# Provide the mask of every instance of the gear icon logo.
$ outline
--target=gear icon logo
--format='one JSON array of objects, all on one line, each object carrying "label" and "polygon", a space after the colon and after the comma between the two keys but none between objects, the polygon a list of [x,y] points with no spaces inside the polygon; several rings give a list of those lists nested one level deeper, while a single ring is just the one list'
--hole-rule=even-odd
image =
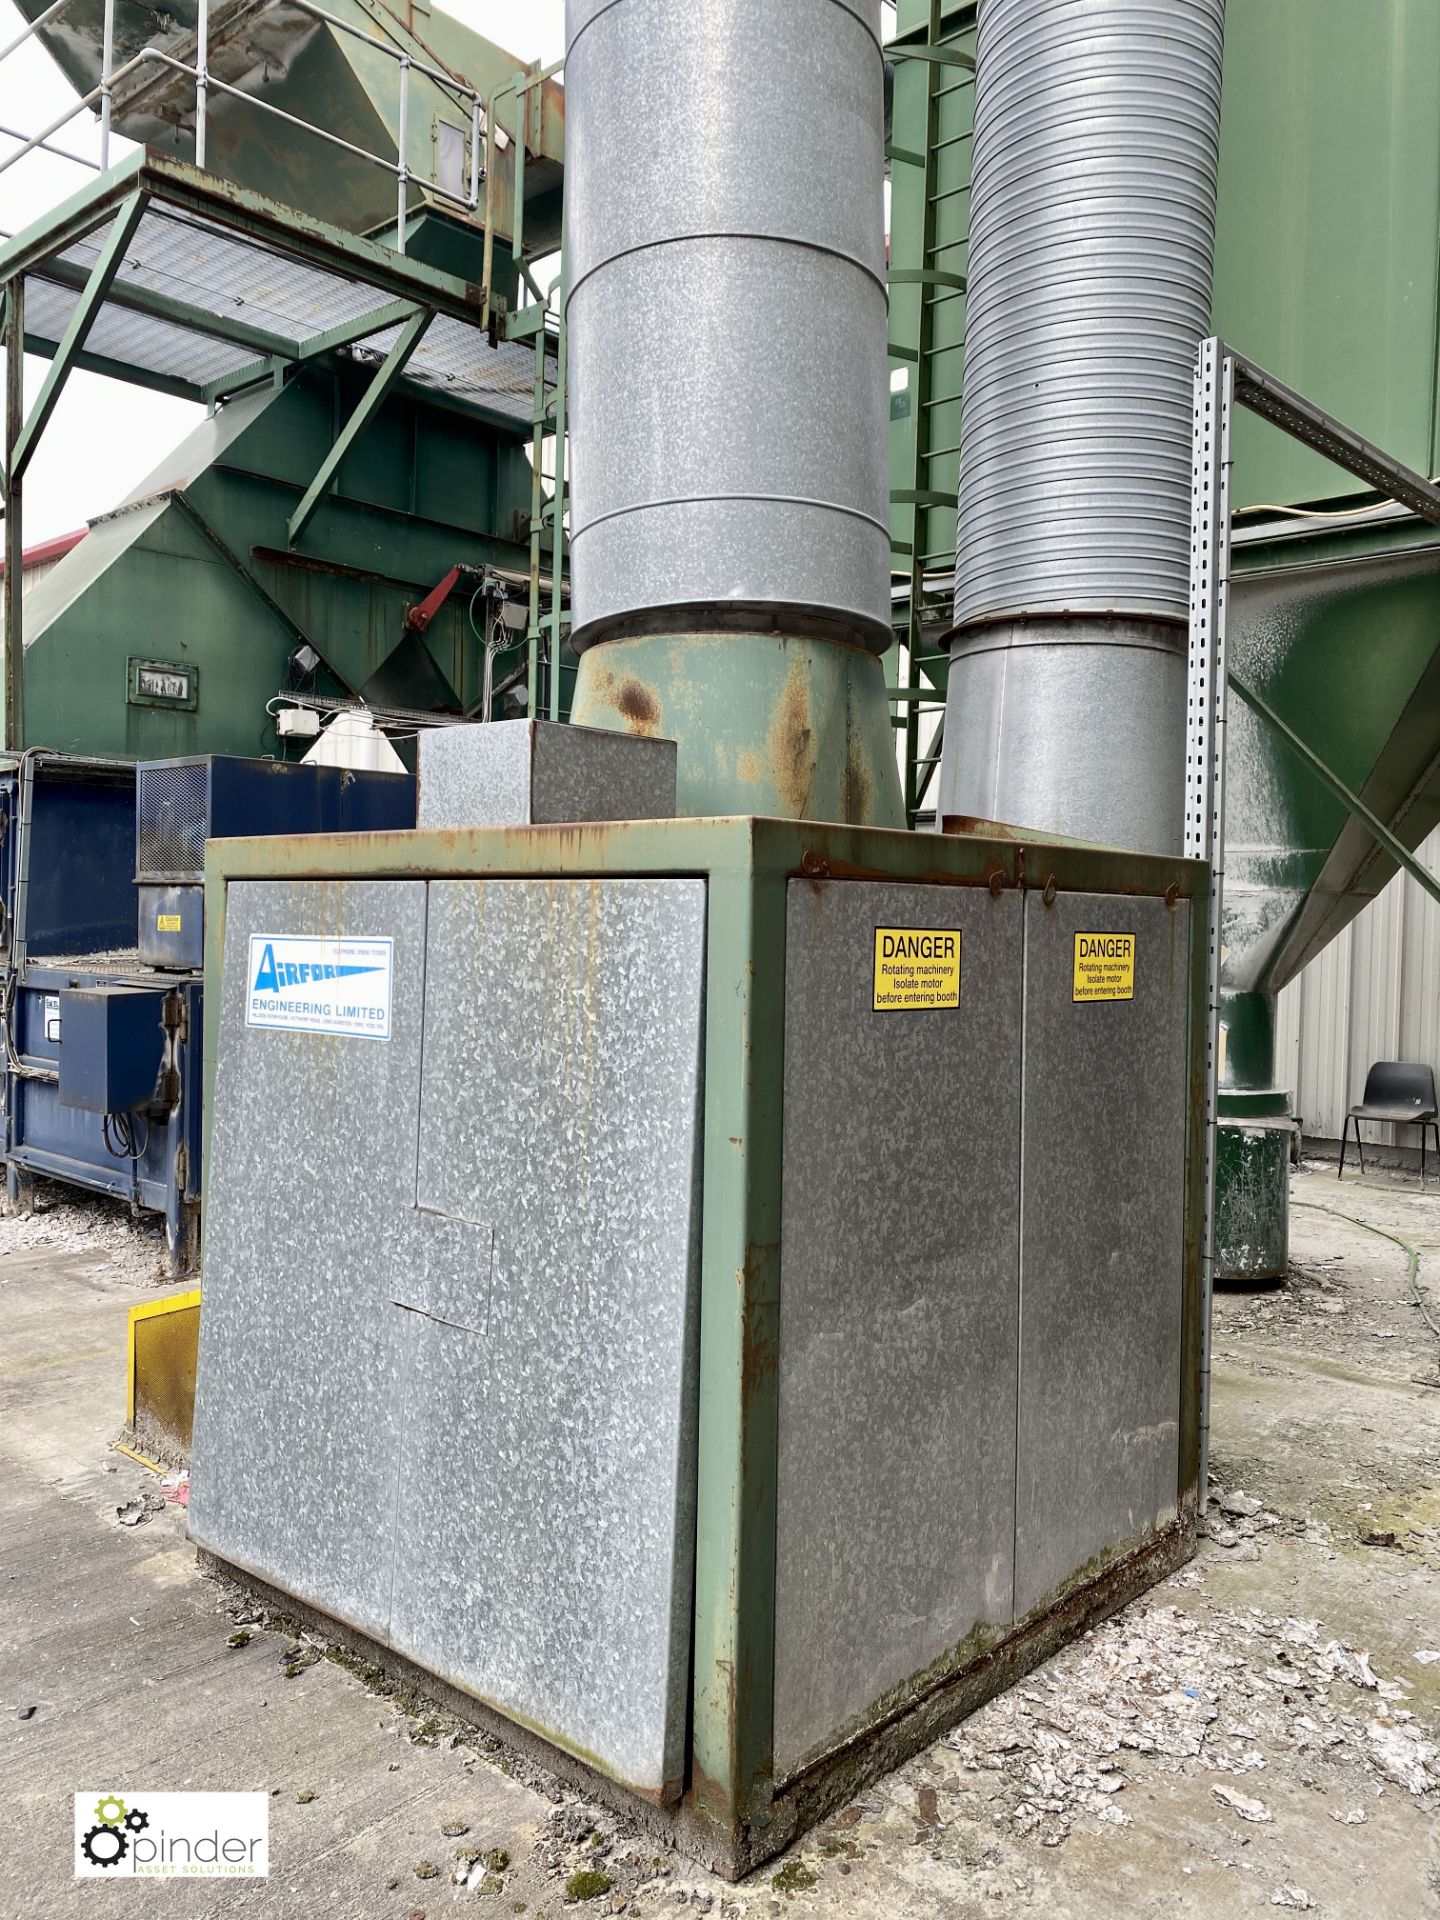
[{"label": "gear icon logo", "polygon": [[[94,1824],[78,1839],[78,1853],[90,1866],[105,1870],[115,1868],[133,1857],[135,1839],[150,1827],[150,1816],[141,1807],[129,1805],[118,1793],[102,1794],[93,1807]],[[77,1795],[77,1824],[84,1819],[84,1804]]]},{"label": "gear icon logo", "polygon": [[103,1868],[115,1867],[127,1857],[129,1850],[129,1842],[123,1830],[116,1824],[97,1824],[86,1833],[81,1842],[81,1851],[92,1865]]}]

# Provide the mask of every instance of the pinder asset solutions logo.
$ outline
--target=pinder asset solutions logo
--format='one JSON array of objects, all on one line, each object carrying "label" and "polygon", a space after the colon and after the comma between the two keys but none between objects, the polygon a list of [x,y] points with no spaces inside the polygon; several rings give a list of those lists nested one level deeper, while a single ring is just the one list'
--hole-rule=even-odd
[{"label": "pinder asset solutions logo", "polygon": [[113,1794],[77,1793],[74,1797],[75,1877],[136,1877],[159,1878],[202,1877],[260,1878],[268,1874],[268,1796],[264,1793],[148,1793],[138,1798]]}]

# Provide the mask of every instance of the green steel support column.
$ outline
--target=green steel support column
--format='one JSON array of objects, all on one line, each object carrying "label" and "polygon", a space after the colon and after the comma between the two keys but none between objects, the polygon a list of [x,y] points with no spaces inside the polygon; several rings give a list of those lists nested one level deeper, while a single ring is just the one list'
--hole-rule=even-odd
[{"label": "green steel support column", "polygon": [[[707,1029],[700,1347],[704,1358],[699,1415],[693,1736],[693,1781],[697,1810],[723,1828],[769,1826],[773,1781],[773,1635],[779,1385],[780,1183],[786,882],[783,870],[757,868],[747,843],[744,857],[711,872],[707,925]],[[755,823],[744,822],[748,842]]]},{"label": "green steel support column", "polygon": [[23,418],[23,380],[25,280],[18,274],[6,288],[5,321],[6,374],[5,470],[5,546],[3,704],[3,746],[18,751],[23,745],[23,484],[14,460]]},{"label": "green steel support column", "polygon": [[400,377],[424,335],[434,313],[428,308],[416,311],[405,326],[325,460],[289,522],[287,539],[292,547],[296,544],[335,478],[344,459],[366,428]]},{"label": "green steel support column", "polygon": [[146,208],[148,196],[139,191],[124,202],[115,215],[111,228],[59,343],[31,412],[26,420],[7,466],[15,482],[20,481],[58,401],[65,383],[82,349]]}]

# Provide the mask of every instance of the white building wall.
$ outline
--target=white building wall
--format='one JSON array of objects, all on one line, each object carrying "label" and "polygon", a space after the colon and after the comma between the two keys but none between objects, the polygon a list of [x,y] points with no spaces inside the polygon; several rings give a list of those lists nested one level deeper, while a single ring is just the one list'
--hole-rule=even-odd
[{"label": "white building wall", "polygon": [[[1278,1080],[1289,1088],[1308,1136],[1339,1140],[1348,1107],[1361,1099],[1367,1067],[1379,1059],[1417,1060],[1433,1066],[1440,1081],[1440,908],[1410,876],[1401,873],[1278,997],[1276,1043]],[[1402,1129],[1366,1126],[1366,1139],[1414,1147],[1419,1139],[1413,1128]],[[1439,828],[1417,850],[1417,860],[1431,872],[1440,872]]]}]

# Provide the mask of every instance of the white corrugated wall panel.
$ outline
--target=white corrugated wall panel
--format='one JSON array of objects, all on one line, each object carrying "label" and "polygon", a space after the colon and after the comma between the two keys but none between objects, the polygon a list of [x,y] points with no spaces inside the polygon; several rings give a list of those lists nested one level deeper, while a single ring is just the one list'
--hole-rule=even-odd
[{"label": "white corrugated wall panel", "polygon": [[[1378,1059],[1419,1060],[1435,1068],[1440,1078],[1440,908],[1410,876],[1400,875],[1280,994],[1277,1012],[1277,1080],[1289,1087],[1308,1136],[1339,1140],[1348,1107],[1361,1099],[1367,1068]],[[1417,858],[1430,872],[1440,871],[1439,828],[1417,849]],[[1365,1138],[1395,1144],[1395,1128],[1367,1126]],[[1407,1127],[1399,1144],[1415,1146],[1417,1136]]]}]

